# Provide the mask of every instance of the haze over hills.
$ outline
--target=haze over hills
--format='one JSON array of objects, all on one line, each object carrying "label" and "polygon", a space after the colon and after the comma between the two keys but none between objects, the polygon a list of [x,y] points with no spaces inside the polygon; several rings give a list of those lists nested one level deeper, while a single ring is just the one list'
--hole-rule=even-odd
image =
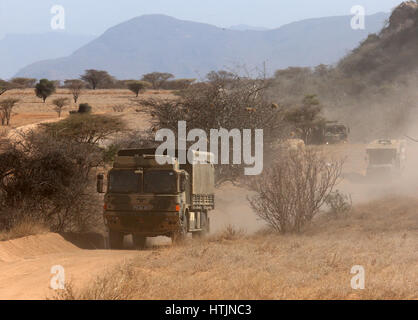
[{"label": "haze over hills", "polygon": [[20,69],[30,64],[40,60],[57,58],[71,54],[74,51],[94,39],[94,36],[82,35],[74,35],[63,32],[51,32],[42,34],[7,34],[4,38],[0,40],[0,78],[6,79],[11,77]]},{"label": "haze over hills", "polygon": [[147,15],[138,17],[110,28],[102,35],[66,57],[36,62],[21,69],[15,76],[57,79],[77,78],[86,69],[103,69],[120,79],[137,78],[146,73],[156,71],[170,72],[179,77],[201,78],[209,71],[245,65],[249,70],[260,67],[265,60],[268,72],[291,66],[314,66],[322,63],[327,64],[335,63],[366,38],[368,34],[380,31],[389,15],[385,12],[366,17],[366,30],[352,30],[350,23],[352,16],[343,16],[311,19],[289,24],[273,30],[259,31],[249,30],[243,31],[220,28],[206,24],[180,20],[164,15]]}]

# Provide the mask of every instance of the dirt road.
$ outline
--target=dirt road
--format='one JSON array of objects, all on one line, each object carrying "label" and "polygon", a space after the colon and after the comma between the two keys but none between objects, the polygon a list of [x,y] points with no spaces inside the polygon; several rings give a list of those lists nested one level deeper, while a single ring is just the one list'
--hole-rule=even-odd
[{"label": "dirt road", "polygon": [[66,281],[71,281],[76,287],[82,283],[83,285],[96,276],[102,273],[107,269],[126,260],[138,255],[138,251],[84,250],[80,249],[64,239],[63,237],[57,234],[50,233],[48,234],[32,236],[9,241],[0,242],[0,299],[40,299],[51,298],[55,293],[50,287],[50,282],[53,276],[51,272],[52,267],[58,265],[64,267]]}]

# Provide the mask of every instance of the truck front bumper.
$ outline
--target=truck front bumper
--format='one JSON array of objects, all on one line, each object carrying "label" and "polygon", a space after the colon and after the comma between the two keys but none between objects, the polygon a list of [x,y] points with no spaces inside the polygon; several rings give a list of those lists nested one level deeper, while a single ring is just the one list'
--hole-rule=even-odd
[{"label": "truck front bumper", "polygon": [[109,229],[127,234],[136,234],[149,237],[164,235],[169,236],[174,232],[178,230],[180,225],[179,220],[179,212],[132,212],[110,211],[105,211],[104,216],[105,224]]}]

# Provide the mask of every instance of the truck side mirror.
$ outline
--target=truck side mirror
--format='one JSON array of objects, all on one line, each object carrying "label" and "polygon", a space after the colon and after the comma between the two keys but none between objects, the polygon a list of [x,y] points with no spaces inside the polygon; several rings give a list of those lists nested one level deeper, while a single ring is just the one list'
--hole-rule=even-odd
[{"label": "truck side mirror", "polygon": [[180,175],[180,192],[185,192],[186,190],[187,181],[188,175],[186,172],[182,172]]},{"label": "truck side mirror", "polygon": [[102,174],[98,174],[97,177],[97,192],[100,193],[104,193],[104,175]]}]

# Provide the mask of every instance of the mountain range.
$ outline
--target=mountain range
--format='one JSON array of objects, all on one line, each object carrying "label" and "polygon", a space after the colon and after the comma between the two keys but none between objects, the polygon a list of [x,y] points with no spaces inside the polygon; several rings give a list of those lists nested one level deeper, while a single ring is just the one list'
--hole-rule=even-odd
[{"label": "mountain range", "polygon": [[100,36],[64,57],[35,62],[17,71],[16,76],[55,79],[60,80],[79,77],[86,69],[95,69],[106,70],[114,76],[120,79],[138,78],[145,73],[157,71],[172,73],[178,77],[201,78],[211,70],[228,69],[244,66],[250,71],[265,64],[268,72],[292,66],[315,66],[321,64],[334,64],[354,48],[371,33],[379,32],[390,15],[384,12],[366,17],[366,29],[354,31],[351,27],[351,16],[344,16],[310,19],[288,24],[276,29],[266,30],[249,30],[241,26],[241,30],[222,28],[207,24],[180,20],[164,15],[146,15],[134,18],[109,29]]},{"label": "mountain range", "polygon": [[0,40],[0,78],[6,79],[11,77],[20,69],[30,64],[41,60],[58,58],[69,55],[79,48],[93,40],[96,37],[85,35],[74,35],[63,32],[51,32],[42,34],[7,34],[4,38]]}]

